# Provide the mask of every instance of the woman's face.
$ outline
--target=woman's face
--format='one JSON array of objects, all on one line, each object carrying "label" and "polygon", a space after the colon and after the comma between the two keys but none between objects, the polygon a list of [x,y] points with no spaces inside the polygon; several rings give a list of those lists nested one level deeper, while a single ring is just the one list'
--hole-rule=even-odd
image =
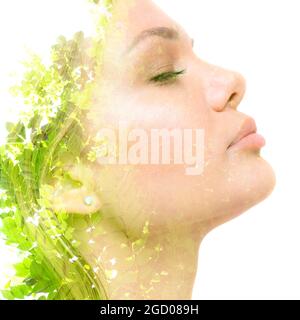
[{"label": "woman's face", "polygon": [[[86,125],[87,133],[95,137],[101,128],[109,128],[118,133],[120,123],[129,130],[136,129],[148,133],[153,129],[202,129],[204,134],[203,157],[203,171],[199,174],[189,175],[186,170],[191,164],[184,163],[180,164],[104,164],[96,161],[91,165],[93,183],[102,204],[119,217],[132,232],[138,232],[147,219],[157,226],[167,224],[171,226],[180,223],[190,224],[196,232],[208,230],[239,214],[265,198],[273,188],[275,180],[272,169],[260,155],[260,148],[263,142],[259,136],[252,135],[228,149],[230,144],[241,134],[248,134],[254,129],[249,117],[236,110],[245,92],[245,79],[239,74],[210,64],[204,61],[193,52],[192,40],[182,27],[163,12],[150,0],[134,0],[132,1],[118,1],[114,9],[105,47],[102,71]],[[171,149],[171,158],[175,156],[175,151]],[[138,140],[129,144],[134,145]]]}]

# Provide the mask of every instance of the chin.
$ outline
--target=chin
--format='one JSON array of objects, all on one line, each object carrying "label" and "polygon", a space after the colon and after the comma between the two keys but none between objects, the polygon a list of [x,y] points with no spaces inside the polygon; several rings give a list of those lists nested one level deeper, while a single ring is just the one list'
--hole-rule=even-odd
[{"label": "chin", "polygon": [[226,177],[223,182],[218,187],[220,194],[219,201],[215,202],[214,208],[216,209],[210,220],[210,224],[209,231],[222,224],[237,217],[265,199],[272,193],[276,183],[276,177],[273,169],[267,161],[257,154],[253,155],[244,155],[237,157],[235,162],[230,164],[226,171],[227,172]]},{"label": "chin", "polygon": [[235,181],[232,192],[232,203],[235,204],[233,212],[233,216],[238,215],[264,200],[271,194],[276,184],[276,178],[274,170],[269,163],[258,154],[254,154],[247,157],[241,157],[239,167],[235,171],[233,181]]}]

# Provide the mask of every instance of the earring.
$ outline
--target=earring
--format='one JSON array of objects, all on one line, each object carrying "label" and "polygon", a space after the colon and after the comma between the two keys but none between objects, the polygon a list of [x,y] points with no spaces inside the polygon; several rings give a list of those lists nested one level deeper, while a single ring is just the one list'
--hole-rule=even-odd
[{"label": "earring", "polygon": [[85,205],[90,206],[93,204],[94,200],[92,196],[86,196],[84,199],[84,201]]}]

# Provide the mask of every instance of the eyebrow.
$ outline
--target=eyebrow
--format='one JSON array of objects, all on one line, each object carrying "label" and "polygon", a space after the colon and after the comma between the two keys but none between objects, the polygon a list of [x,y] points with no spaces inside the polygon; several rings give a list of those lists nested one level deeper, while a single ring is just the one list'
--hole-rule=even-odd
[{"label": "eyebrow", "polygon": [[165,39],[174,40],[178,40],[179,38],[179,32],[176,30],[172,28],[166,27],[157,27],[153,28],[147,29],[141,32],[134,40],[125,53],[128,53],[141,42],[150,37],[157,36]]}]

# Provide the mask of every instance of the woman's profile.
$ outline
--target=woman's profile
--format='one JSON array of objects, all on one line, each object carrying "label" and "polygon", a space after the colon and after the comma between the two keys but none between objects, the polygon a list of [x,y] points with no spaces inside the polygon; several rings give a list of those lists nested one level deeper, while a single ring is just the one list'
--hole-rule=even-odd
[{"label": "woman's profile", "polygon": [[0,147],[0,205],[2,209],[2,231],[8,243],[16,245],[24,254],[23,260],[16,265],[16,274],[2,292],[6,299],[25,299],[29,296],[38,299],[191,299],[197,269],[199,245],[208,232],[242,213],[267,197],[273,189],[275,182],[273,170],[259,154],[266,141],[258,133],[254,120],[237,110],[245,92],[245,80],[239,73],[209,64],[193,52],[193,41],[183,28],[150,0],[113,0],[109,1],[92,1],[97,11],[100,6],[96,37],[87,37],[79,31],[71,40],[61,36],[51,50],[51,64],[46,66],[38,56],[33,56],[21,83],[14,88],[14,93],[22,96],[30,110],[21,114],[18,123],[7,123],[7,142]]}]

